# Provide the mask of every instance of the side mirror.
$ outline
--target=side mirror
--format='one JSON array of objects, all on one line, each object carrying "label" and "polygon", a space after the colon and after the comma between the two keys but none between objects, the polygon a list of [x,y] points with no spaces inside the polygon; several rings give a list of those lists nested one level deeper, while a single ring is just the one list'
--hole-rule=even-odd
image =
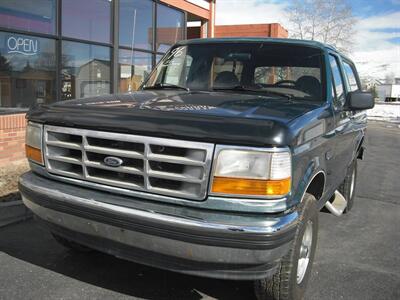
[{"label": "side mirror", "polygon": [[346,106],[348,110],[362,110],[369,109],[373,108],[375,103],[372,94],[368,92],[354,91],[353,92],[349,92],[347,95],[346,101],[347,105]]}]

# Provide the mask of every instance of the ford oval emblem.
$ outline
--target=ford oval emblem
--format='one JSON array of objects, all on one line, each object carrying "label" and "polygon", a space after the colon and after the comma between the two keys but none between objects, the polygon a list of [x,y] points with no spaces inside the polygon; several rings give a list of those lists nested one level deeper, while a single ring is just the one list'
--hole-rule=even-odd
[{"label": "ford oval emblem", "polygon": [[122,165],[123,164],[123,160],[117,157],[109,156],[108,156],[104,158],[104,161],[105,165],[112,167],[117,167]]}]

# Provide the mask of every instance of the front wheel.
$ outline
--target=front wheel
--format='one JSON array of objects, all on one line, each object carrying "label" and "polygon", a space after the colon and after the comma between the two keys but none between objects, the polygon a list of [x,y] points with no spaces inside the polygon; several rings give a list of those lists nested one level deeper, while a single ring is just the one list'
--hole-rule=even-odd
[{"label": "front wheel", "polygon": [[302,299],[304,295],[309,278],[311,273],[311,269],[314,258],[317,243],[318,225],[318,215],[317,202],[314,196],[306,193],[300,205],[300,212],[299,221],[294,241],[287,255],[282,258],[278,271],[272,278],[268,278],[256,281],[254,286],[257,299],[261,300],[268,299],[282,300],[285,299]]}]

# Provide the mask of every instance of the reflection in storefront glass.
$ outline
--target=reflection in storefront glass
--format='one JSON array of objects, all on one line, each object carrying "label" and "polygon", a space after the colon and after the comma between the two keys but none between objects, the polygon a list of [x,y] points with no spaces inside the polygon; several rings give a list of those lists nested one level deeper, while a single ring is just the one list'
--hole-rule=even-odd
[{"label": "reflection in storefront glass", "polygon": [[148,50],[152,50],[153,28],[153,2],[149,0],[120,0],[119,21],[119,42],[121,46],[129,47]]},{"label": "reflection in storefront glass", "polygon": [[11,29],[17,29],[35,33],[56,34],[56,0],[0,0],[0,27]]},{"label": "reflection in storefront glass", "polygon": [[62,59],[61,82],[61,99],[64,100],[85,97],[93,96],[110,93],[111,80],[110,79],[110,50],[108,47],[79,43],[75,42],[63,41],[62,46]]},{"label": "reflection in storefront glass", "polygon": [[184,35],[184,14],[181,12],[163,5],[157,5],[157,41],[156,52],[165,52],[173,45],[178,41],[183,39]]},{"label": "reflection in storefront glass", "polygon": [[124,50],[119,50],[119,92],[129,92],[137,90],[150,73],[152,66],[152,55],[148,53],[138,52],[140,51]]},{"label": "reflection in storefront glass", "polygon": [[19,34],[0,32],[0,107],[27,108],[36,104],[49,103],[55,100],[56,70],[55,41],[50,39],[42,38]]},{"label": "reflection in storefront glass", "polygon": [[65,1],[62,1],[62,35],[64,36],[91,41],[107,43],[111,43],[111,7],[112,1],[108,0],[69,0]]}]

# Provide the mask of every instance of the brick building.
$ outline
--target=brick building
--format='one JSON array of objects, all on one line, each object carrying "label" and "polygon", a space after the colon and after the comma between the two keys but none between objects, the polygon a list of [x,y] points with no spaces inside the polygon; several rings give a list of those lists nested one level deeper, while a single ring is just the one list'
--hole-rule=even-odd
[{"label": "brick building", "polygon": [[272,23],[268,24],[256,24],[234,25],[215,25],[215,37],[265,37],[284,38],[288,38],[288,31],[278,23]]}]

